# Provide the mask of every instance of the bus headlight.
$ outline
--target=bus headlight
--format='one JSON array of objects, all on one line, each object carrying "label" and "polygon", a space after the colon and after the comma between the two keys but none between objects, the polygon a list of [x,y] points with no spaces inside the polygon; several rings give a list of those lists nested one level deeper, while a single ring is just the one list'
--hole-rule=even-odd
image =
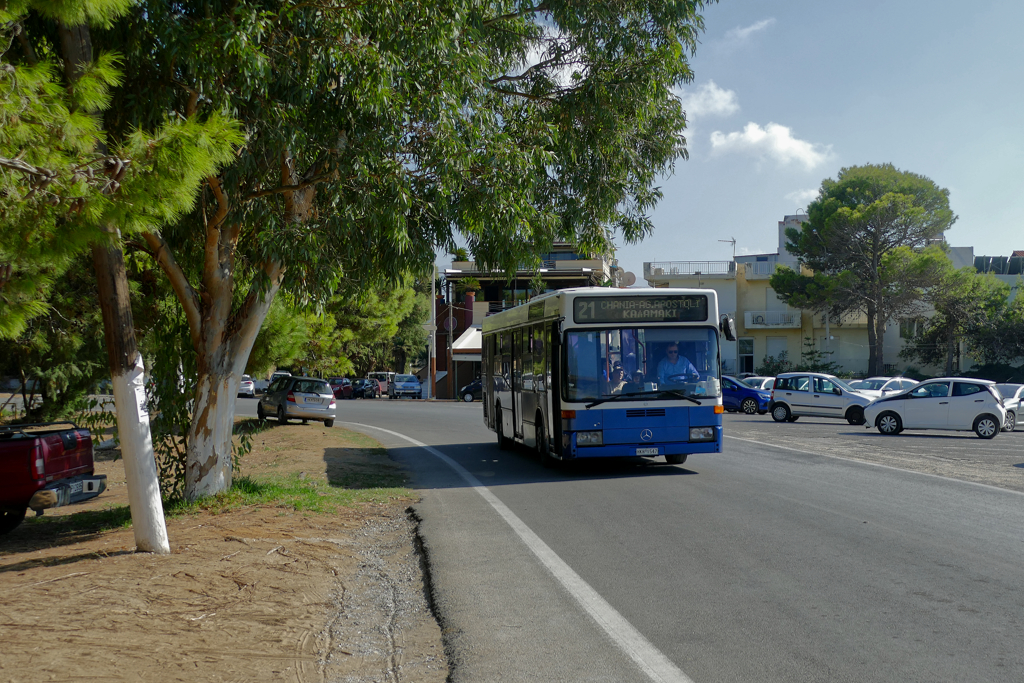
[{"label": "bus headlight", "polygon": [[600,431],[582,431],[577,433],[577,446],[599,446],[603,445],[603,433]]},{"label": "bus headlight", "polygon": [[715,441],[715,428],[709,426],[707,427],[691,427],[689,431],[689,441],[693,442],[696,441]]}]

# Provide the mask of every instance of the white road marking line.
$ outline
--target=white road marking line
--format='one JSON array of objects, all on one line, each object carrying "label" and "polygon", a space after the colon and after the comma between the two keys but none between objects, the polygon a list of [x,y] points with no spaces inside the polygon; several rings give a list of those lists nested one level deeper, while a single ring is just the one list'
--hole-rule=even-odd
[{"label": "white road marking line", "polygon": [[834,455],[767,443],[729,435],[723,435],[726,438],[758,445],[767,448],[775,448],[805,454],[836,459],[854,463],[928,477],[941,479],[946,481],[972,485],[1006,493],[1011,493],[1017,495],[1024,495],[1024,492],[1004,488],[978,482],[974,482],[956,478],[886,465],[847,457]]},{"label": "white road marking line", "polygon": [[691,679],[652,644],[591,587],[485,486],[472,474],[448,456],[426,444],[394,431],[360,423],[342,422],[347,424],[379,430],[405,440],[429,452],[447,464],[467,482],[509,525],[527,546],[584,609],[612,639],[639,667],[651,680],[661,683],[694,683]]}]

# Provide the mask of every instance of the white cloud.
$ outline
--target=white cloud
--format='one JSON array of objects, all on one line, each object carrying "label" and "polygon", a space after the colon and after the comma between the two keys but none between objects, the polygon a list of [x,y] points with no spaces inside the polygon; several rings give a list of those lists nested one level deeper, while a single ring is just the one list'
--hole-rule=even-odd
[{"label": "white cloud", "polygon": [[687,116],[690,120],[709,115],[727,116],[736,113],[740,109],[736,93],[731,90],[725,90],[719,87],[713,81],[709,81],[694,90],[683,90],[678,93]]},{"label": "white cloud", "polygon": [[818,197],[819,188],[811,188],[813,189],[796,190],[785,195],[784,198],[800,206],[804,206],[811,201]]},{"label": "white cloud", "polygon": [[802,164],[809,170],[813,169],[826,161],[831,151],[831,146],[824,146],[798,139],[793,137],[789,128],[775,123],[770,123],[764,128],[750,121],[741,132],[733,132],[726,134],[719,131],[712,132],[710,139],[713,153],[748,152],[771,158],[784,165],[794,162]]},{"label": "white cloud", "polygon": [[728,31],[725,36],[726,40],[734,42],[744,42],[754,33],[761,31],[774,24],[776,20],[773,18],[769,18],[746,27],[737,27]]}]

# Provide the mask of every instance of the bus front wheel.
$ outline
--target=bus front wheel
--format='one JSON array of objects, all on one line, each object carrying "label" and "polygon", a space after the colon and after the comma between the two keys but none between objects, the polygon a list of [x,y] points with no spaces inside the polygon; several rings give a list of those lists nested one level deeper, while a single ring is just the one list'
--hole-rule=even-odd
[{"label": "bus front wheel", "polygon": [[688,454],[666,454],[666,459],[667,463],[672,464],[682,464],[686,462]]},{"label": "bus front wheel", "polygon": [[549,468],[555,464],[553,459],[550,455],[546,433],[546,430],[543,424],[541,416],[538,414],[535,430],[536,447],[539,459],[542,465]]}]

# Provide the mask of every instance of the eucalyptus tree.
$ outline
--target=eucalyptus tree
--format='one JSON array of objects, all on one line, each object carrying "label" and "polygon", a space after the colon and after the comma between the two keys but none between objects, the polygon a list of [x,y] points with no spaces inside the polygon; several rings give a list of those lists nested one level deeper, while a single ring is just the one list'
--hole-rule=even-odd
[{"label": "eucalyptus tree", "polygon": [[512,270],[561,237],[589,251],[605,251],[613,234],[630,243],[651,232],[650,212],[661,195],[654,183],[685,153],[685,114],[671,89],[692,79],[687,61],[701,32],[703,0],[623,0],[613,3],[442,0],[174,2],[150,0],[103,37],[124,52],[128,78],[106,120],[115,131],[147,126],[169,111],[185,121],[217,111],[242,121],[248,139],[232,165],[206,179],[201,204],[185,221],[145,233],[146,248],[161,263],[183,309],[196,357],[195,413],[188,435],[187,496],[194,499],[230,485],[230,439],[237,385],[257,333],[276,294],[283,289],[301,303],[321,305],[336,293],[391,281],[431,263],[436,249],[451,250],[464,241],[480,264]]},{"label": "eucalyptus tree", "polygon": [[922,175],[896,169],[890,164],[842,168],[836,180],[824,179],[817,198],[808,207],[809,220],[799,229],[787,228],[787,249],[814,272],[810,275],[799,275],[789,269],[780,269],[769,282],[781,298],[796,305],[809,301],[832,315],[864,313],[868,319],[869,374],[879,374],[884,370],[883,342],[886,325],[919,309],[927,287],[936,284],[944,256],[938,244],[956,218],[949,207],[948,191]]}]

